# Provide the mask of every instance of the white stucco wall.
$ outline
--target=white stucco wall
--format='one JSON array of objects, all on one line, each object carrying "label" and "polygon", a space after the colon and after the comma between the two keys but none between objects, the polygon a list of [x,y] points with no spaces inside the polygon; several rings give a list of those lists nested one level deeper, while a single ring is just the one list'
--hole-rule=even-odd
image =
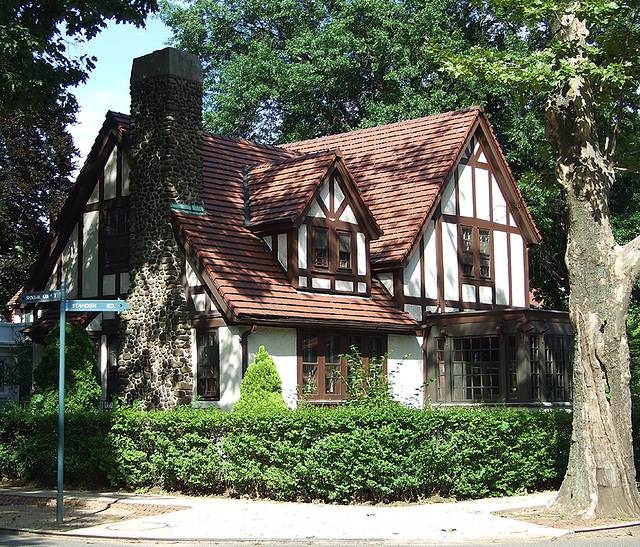
[{"label": "white stucco wall", "polygon": [[78,225],[76,225],[66,246],[63,252],[61,261],[62,265],[62,279],[66,284],[66,290],[67,298],[74,298],[78,296],[78,279],[79,257],[79,252]]},{"label": "white stucco wall", "polygon": [[[252,363],[259,348],[263,345],[274,361],[283,382],[282,390],[285,401],[290,408],[295,408],[297,403],[297,341],[295,329],[261,328],[248,336],[248,364]],[[221,401],[195,401],[193,406],[200,407],[216,407],[224,411],[231,411],[233,406],[240,396],[240,387],[242,379],[242,358],[241,335],[250,327],[246,326],[234,326],[218,328]],[[197,363],[197,351],[195,339],[195,329],[192,329],[192,362],[195,374]]]},{"label": "white stucco wall", "polygon": [[387,362],[387,371],[391,378],[393,399],[405,405],[422,408],[424,399],[424,382],[422,348],[422,337],[410,336],[388,335],[388,349],[390,353]]},{"label": "white stucco wall", "polygon": [[82,244],[83,256],[82,295],[85,298],[92,298],[98,296],[98,269],[99,247],[99,218],[100,214],[98,210],[84,213],[83,218],[83,233]]},{"label": "white stucco wall", "polygon": [[266,350],[273,359],[275,363],[282,380],[282,391],[285,401],[290,408],[297,408],[297,337],[295,329],[270,328],[261,327],[248,337],[249,363],[252,363],[260,346],[264,346]]}]

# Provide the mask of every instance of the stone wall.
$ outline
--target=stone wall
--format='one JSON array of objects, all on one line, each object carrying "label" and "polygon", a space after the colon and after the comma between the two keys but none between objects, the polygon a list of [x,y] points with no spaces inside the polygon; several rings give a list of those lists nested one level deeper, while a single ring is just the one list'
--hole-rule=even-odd
[{"label": "stone wall", "polygon": [[171,224],[171,204],[202,205],[202,70],[198,57],[168,48],[134,60],[131,79],[130,172],[131,207],[130,220],[130,288],[127,300],[132,307],[121,315],[119,326],[119,390],[127,402],[139,402],[144,409],[167,409],[179,404],[190,404],[193,393],[193,375],[191,357],[190,319],[181,278],[181,255]]}]

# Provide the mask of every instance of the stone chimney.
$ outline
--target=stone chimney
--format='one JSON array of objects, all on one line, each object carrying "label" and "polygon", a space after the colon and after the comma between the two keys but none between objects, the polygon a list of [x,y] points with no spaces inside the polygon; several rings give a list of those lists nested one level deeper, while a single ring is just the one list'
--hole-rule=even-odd
[{"label": "stone chimney", "polygon": [[191,359],[190,317],[181,282],[181,257],[171,221],[171,207],[175,205],[202,206],[202,68],[198,57],[172,48],[167,48],[133,60],[131,78],[130,169],[130,286],[128,298],[131,308],[121,315],[119,327],[119,361],[120,391],[128,403],[141,403],[143,408],[169,409],[179,404],[190,404],[193,393],[193,377]]}]

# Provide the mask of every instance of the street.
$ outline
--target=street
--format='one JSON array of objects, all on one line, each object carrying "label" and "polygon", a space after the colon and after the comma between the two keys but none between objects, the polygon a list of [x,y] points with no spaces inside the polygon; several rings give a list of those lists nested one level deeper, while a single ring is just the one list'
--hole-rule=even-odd
[{"label": "street", "polygon": [[525,547],[640,547],[640,528],[630,528],[604,532],[592,532],[547,539],[517,541],[468,542],[463,544],[421,543],[413,541],[409,544],[400,542],[319,542],[266,542],[253,540],[245,541],[212,542],[200,541],[170,541],[164,542],[65,537],[49,535],[0,533],[0,545],[11,547],[80,547],[85,546],[106,547],[139,546],[174,547],[178,546],[219,547],[247,547],[247,545],[261,545],[265,547],[330,547],[343,546],[356,547],[368,545],[390,547],[445,545],[463,545],[477,547],[515,546]]}]

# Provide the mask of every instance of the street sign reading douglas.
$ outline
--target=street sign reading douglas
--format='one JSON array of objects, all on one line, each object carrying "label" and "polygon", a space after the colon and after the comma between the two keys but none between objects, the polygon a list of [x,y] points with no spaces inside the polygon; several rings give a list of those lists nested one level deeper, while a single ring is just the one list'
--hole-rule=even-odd
[{"label": "street sign reading douglas", "polygon": [[18,299],[18,302],[26,304],[31,303],[61,301],[61,290],[52,290],[50,291],[43,291],[23,293]]}]

